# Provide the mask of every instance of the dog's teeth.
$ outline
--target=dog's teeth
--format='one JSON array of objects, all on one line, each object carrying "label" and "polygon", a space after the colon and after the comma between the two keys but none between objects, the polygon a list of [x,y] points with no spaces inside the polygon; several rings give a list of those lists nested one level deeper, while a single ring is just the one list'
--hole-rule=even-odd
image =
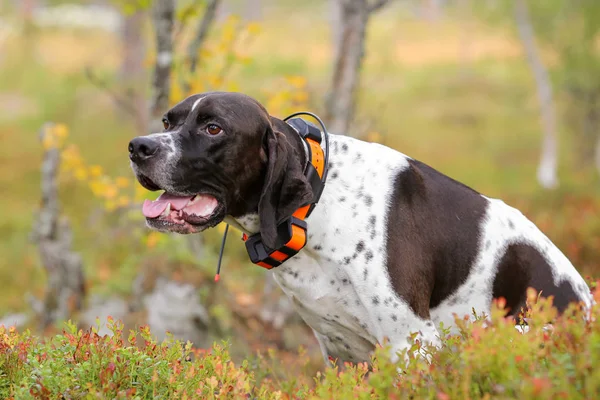
[{"label": "dog's teeth", "polygon": [[171,203],[168,203],[166,208],[165,209],[161,214],[161,216],[167,217],[170,213],[171,209]]}]

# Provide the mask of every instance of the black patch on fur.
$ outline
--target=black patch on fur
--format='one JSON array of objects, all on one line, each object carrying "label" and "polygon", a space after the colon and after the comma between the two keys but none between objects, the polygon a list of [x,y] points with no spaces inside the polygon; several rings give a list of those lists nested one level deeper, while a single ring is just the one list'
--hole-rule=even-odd
[{"label": "black patch on fur", "polygon": [[374,305],[378,305],[380,301],[379,302],[379,298],[378,296],[374,296],[373,298],[372,296],[372,302]]},{"label": "black patch on fur", "polygon": [[348,149],[347,143],[346,145],[345,142],[342,146],[342,149],[344,153],[346,153]]},{"label": "black patch on fur", "polygon": [[499,263],[497,273],[494,281],[492,294],[494,298],[502,297],[506,299],[506,308],[510,310],[507,315],[517,316],[526,305],[526,291],[528,287],[532,287],[544,297],[554,296],[553,304],[559,312],[563,312],[571,302],[576,302],[581,300],[574,290],[570,282],[565,280],[558,286],[554,284],[551,267],[537,249],[527,244],[510,244]]},{"label": "black patch on fur", "polygon": [[393,194],[387,216],[387,266],[393,287],[398,295],[407,301],[414,312],[422,318],[429,318],[429,309],[438,305],[459,287],[466,279],[477,256],[481,221],[485,214],[487,201],[472,189],[448,177],[419,161],[409,160],[410,165],[396,176]]},{"label": "black patch on fur", "polygon": [[341,202],[345,202],[346,200],[347,199],[343,196],[339,198],[338,201]]},{"label": "black patch on fur", "polygon": [[366,205],[366,206],[370,207],[372,205],[373,201],[372,197],[370,195],[366,195],[364,199],[364,201]]},{"label": "black patch on fur", "polygon": [[373,258],[373,254],[369,249],[365,254],[365,259],[366,263],[370,262]]},{"label": "black patch on fur", "polygon": [[365,246],[364,242],[363,241],[359,241],[356,246],[356,251],[359,253],[363,251]]},{"label": "black patch on fur", "polygon": [[[338,173],[339,172],[335,171],[333,173],[332,171],[331,179],[336,179],[338,177]],[[331,168],[331,165],[330,166]]]}]

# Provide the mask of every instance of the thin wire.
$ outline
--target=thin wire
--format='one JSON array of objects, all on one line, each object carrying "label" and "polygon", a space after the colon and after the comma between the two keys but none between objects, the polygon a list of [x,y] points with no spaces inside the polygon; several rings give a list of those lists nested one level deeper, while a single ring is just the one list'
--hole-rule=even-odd
[{"label": "thin wire", "polygon": [[215,277],[215,282],[218,282],[220,278],[220,271],[224,252],[229,226],[229,224],[226,224],[225,230],[224,232],[222,241],[218,260],[217,271]]},{"label": "thin wire", "polygon": [[329,134],[324,123],[318,116],[311,112],[301,111],[302,112],[297,112],[290,115],[283,120],[287,121],[292,118],[301,115],[307,115],[312,117],[319,122],[323,130],[324,135],[326,144],[325,151],[325,165],[322,180],[323,184],[325,184],[327,178],[329,166]]}]

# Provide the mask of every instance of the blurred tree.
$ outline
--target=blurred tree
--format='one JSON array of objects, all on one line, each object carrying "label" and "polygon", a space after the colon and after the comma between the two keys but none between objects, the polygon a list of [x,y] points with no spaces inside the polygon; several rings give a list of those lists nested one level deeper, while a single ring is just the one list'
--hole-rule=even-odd
[{"label": "blurred tree", "polygon": [[58,175],[61,158],[59,143],[67,136],[67,130],[65,126],[47,123],[43,126],[40,133],[40,139],[45,149],[41,170],[41,184],[42,198],[31,235],[31,240],[37,244],[41,262],[47,274],[47,284],[43,301],[30,297],[32,307],[36,312],[41,321],[42,331],[50,327],[54,322],[67,320],[74,312],[81,310],[86,293],[83,269],[83,263],[80,255],[72,251],[72,231],[66,217],[60,215],[60,209],[58,189]]},{"label": "blurred tree", "polygon": [[138,135],[142,135],[148,133],[148,126],[149,112],[146,100],[146,76],[144,62],[146,54],[146,44],[144,38],[144,23],[146,15],[143,9],[138,9],[132,13],[126,14],[123,21],[121,41],[122,41],[123,55],[119,79],[121,83],[122,87],[126,88],[128,101],[132,104],[132,109]]},{"label": "blurred tree", "polygon": [[[576,155],[574,159],[579,163],[579,167],[588,167],[594,165],[600,173],[600,55],[597,43],[600,32],[600,3],[596,0],[496,0],[485,2],[473,2],[474,7],[484,11],[490,22],[508,21],[507,16],[512,14],[538,88],[538,95],[540,99],[544,134],[540,164],[538,171],[538,179],[544,187],[556,187],[557,125],[553,116],[552,84],[549,75],[564,100],[562,111],[564,125],[575,140]],[[548,74],[535,45],[536,38],[545,54],[554,56],[556,60],[552,65]]]},{"label": "blurred tree", "polygon": [[443,0],[421,0],[422,16],[427,20],[431,22],[435,22],[439,20],[441,16],[442,12],[442,8]]},{"label": "blurred tree", "polygon": [[540,161],[537,172],[537,179],[541,186],[547,189],[558,187],[557,167],[558,163],[556,123],[556,117],[552,84],[546,68],[541,59],[535,41],[535,36],[530,19],[526,0],[515,0],[515,5],[514,10],[517,29],[530,67],[534,76],[536,83],[538,99],[540,103],[540,110],[543,133],[542,147]]},{"label": "blurred tree", "polygon": [[154,70],[153,87],[153,94],[150,112],[150,129],[155,132],[163,130],[160,118],[165,111],[169,108],[169,96],[171,89],[171,73],[173,60],[174,56],[173,51],[173,32],[175,13],[175,0],[154,0],[152,7],[152,18],[156,41],[156,48],[157,52]]},{"label": "blurred tree", "polygon": [[[200,50],[205,41],[211,26],[215,18],[217,10],[221,1],[219,0],[208,0],[203,16],[199,23],[198,28],[193,40],[190,43],[188,47],[188,55],[190,66],[190,73],[194,73],[199,62],[199,56]],[[187,85],[186,92],[190,90],[189,85]]]},{"label": "blurred tree", "polygon": [[330,90],[326,97],[326,111],[325,115],[331,131],[337,133],[347,133],[355,110],[356,90],[359,80],[360,71],[364,54],[367,24],[372,14],[386,5],[391,0],[377,0],[369,2],[368,0],[333,0],[333,12],[334,64]]}]

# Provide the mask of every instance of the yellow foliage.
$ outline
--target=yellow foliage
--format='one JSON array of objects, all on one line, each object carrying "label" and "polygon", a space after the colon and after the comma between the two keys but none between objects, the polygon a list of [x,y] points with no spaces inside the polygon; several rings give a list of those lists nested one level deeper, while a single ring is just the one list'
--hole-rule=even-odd
[{"label": "yellow foliage", "polygon": [[78,167],[74,170],[73,174],[77,180],[82,181],[86,180],[88,176],[88,174],[87,170],[83,167]]},{"label": "yellow foliage", "polygon": [[59,148],[57,149],[63,148],[64,142],[68,135],[68,131],[67,127],[63,124],[54,124],[44,130],[42,140],[42,145],[45,150],[48,150],[54,148]]},{"label": "yellow foliage", "polygon": [[108,200],[104,203],[106,211],[114,211],[117,207],[117,205],[115,201],[113,200]]},{"label": "yellow foliage", "polygon": [[105,186],[105,184],[99,180],[92,180],[94,181],[90,181],[88,185],[95,197],[101,197],[104,192]]},{"label": "yellow foliage", "polygon": [[160,233],[156,232],[157,231],[152,231],[147,235],[146,240],[146,245],[149,249],[153,248],[157,245],[161,238]]},{"label": "yellow foliage", "polygon": [[309,96],[307,92],[301,91],[294,93],[292,97],[295,103],[307,104]]},{"label": "yellow foliage", "polygon": [[89,167],[89,173],[90,177],[96,178],[101,176],[103,174],[103,170],[101,166],[97,165],[94,165]]},{"label": "yellow foliage", "polygon": [[107,184],[104,191],[103,196],[104,197],[108,199],[114,199],[117,197],[118,193],[118,189],[115,185],[111,184]]},{"label": "yellow foliage", "polygon": [[118,188],[124,188],[129,187],[130,183],[130,181],[129,179],[125,177],[120,176],[115,179],[115,183]]},{"label": "yellow foliage", "polygon": [[302,76],[288,76],[287,78],[286,76],[286,81],[293,87],[298,88],[302,88],[306,86],[307,82],[306,78]]},{"label": "yellow foliage", "polygon": [[67,138],[68,134],[68,128],[63,124],[55,124],[53,128],[53,135],[57,138],[63,140]]},{"label": "yellow foliage", "polygon": [[44,150],[49,150],[57,147],[57,144],[55,138],[50,134],[46,133],[46,135],[44,135],[42,139],[42,143]]},{"label": "yellow foliage", "polygon": [[130,203],[130,198],[127,196],[123,196],[123,195],[118,197],[117,202],[116,202],[118,207],[127,207]]},{"label": "yellow foliage", "polygon": [[246,28],[249,34],[254,35],[260,33],[261,29],[260,24],[259,24],[255,22],[252,22],[248,24]]},{"label": "yellow foliage", "polygon": [[383,137],[379,132],[371,131],[373,132],[369,132],[366,137],[368,141],[373,142],[381,143],[383,138]]},{"label": "yellow foliage", "polygon": [[190,85],[190,91],[192,94],[201,93],[205,91],[205,87],[204,83],[199,80],[194,80],[196,81],[192,81]]}]

